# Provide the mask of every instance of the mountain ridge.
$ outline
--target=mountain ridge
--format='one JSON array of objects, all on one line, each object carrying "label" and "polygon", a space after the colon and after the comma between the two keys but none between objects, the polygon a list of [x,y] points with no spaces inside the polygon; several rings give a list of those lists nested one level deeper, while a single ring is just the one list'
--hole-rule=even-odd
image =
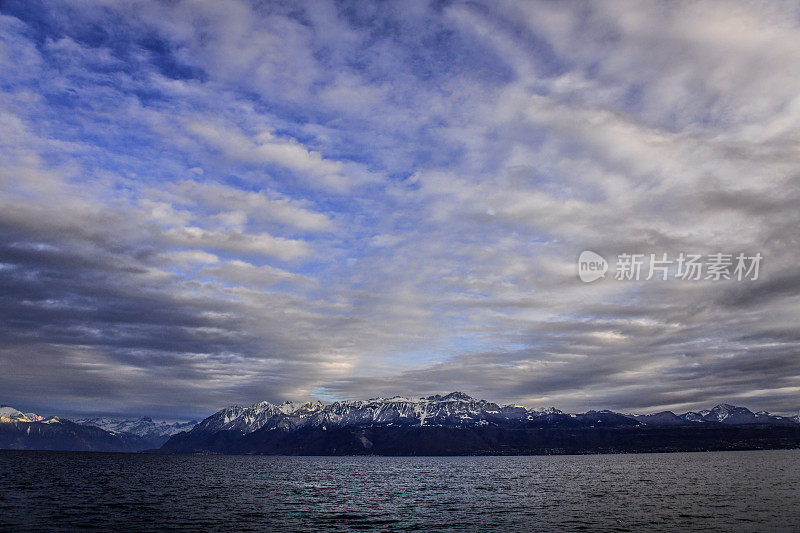
[{"label": "mountain ridge", "polygon": [[[52,416],[47,418],[5,406],[0,407],[0,448],[29,449],[66,449],[104,451],[137,451],[158,449],[166,453],[297,453],[312,449],[320,453],[330,449],[348,450],[354,454],[373,449],[377,453],[393,453],[398,449],[388,441],[390,435],[402,435],[428,444],[408,443],[409,453],[439,450],[430,437],[435,434],[449,442],[447,449],[461,450],[460,437],[474,443],[474,453],[500,453],[512,445],[507,442],[521,439],[530,445],[519,450],[541,449],[529,443],[545,434],[553,436],[557,442],[546,444],[560,450],[577,449],[561,433],[572,431],[587,443],[588,451],[598,450],[593,431],[609,431],[608,441],[636,434],[639,441],[656,438],[665,442],[694,431],[701,440],[712,433],[697,433],[694,429],[752,427],[747,446],[779,445],[792,446],[792,438],[783,436],[773,443],[775,430],[756,429],[786,427],[789,432],[800,429],[800,416],[786,417],[721,403],[710,409],[679,414],[669,411],[647,414],[618,413],[610,410],[591,410],[584,413],[566,413],[553,407],[532,409],[516,404],[501,405],[456,391],[414,399],[400,396],[330,402],[321,401],[272,403],[264,401],[245,407],[234,405],[223,408],[200,421],[170,422],[150,418],[94,417],[71,420]],[[734,439],[729,445],[743,446],[739,433],[722,431],[723,436],[709,442],[709,446],[724,447],[727,439]],[[357,436],[367,430],[389,451],[380,451]],[[620,450],[636,449],[645,445],[628,443],[624,440],[617,445]],[[302,443],[301,436],[314,439],[315,448]],[[494,442],[478,445],[487,434]],[[680,449],[688,449],[691,439],[687,438]],[[342,440],[338,447],[333,445],[335,435]]]},{"label": "mountain ridge", "polygon": [[137,418],[113,417],[102,417],[80,418],[72,421],[78,424],[98,427],[112,433],[123,433],[137,436],[151,443],[153,447],[159,447],[173,435],[193,428],[198,423],[197,419],[184,422],[169,422],[162,420],[155,420],[150,417],[144,416]]},{"label": "mountain ridge", "polygon": [[[593,410],[582,413],[565,413],[557,409],[528,409],[519,405],[503,405],[473,398],[460,392],[412,399],[399,396],[366,400],[350,400],[325,403],[317,401],[300,404],[259,402],[248,407],[234,406],[224,408],[204,419],[189,431],[173,435],[160,450],[169,453],[282,453],[310,449],[321,451],[336,449],[357,453],[360,441],[366,450],[376,450],[368,437],[358,437],[358,431],[369,429],[379,440],[388,434],[404,434],[409,438],[429,439],[429,428],[440,428],[447,441],[456,435],[482,442],[476,433],[493,435],[494,444],[481,444],[479,450],[502,450],[508,439],[532,439],[531,431],[591,431],[601,428],[611,430],[645,430],[642,439],[654,436],[653,427],[669,432],[670,428],[686,428],[690,432],[699,427],[786,427],[798,430],[798,445],[800,445],[800,421],[763,412],[755,413],[746,408],[721,403],[710,410],[677,415],[669,411],[647,415],[633,415],[604,410]],[[324,434],[343,439],[338,447],[329,445]],[[318,445],[309,449],[299,436],[315,439]],[[410,451],[439,449],[434,445],[418,449],[409,444]],[[724,436],[708,445],[724,446]],[[658,439],[669,440],[669,433],[659,433]],[[759,436],[748,436],[756,444]],[[692,439],[687,439],[681,446],[689,445]],[[583,435],[589,443],[593,437]],[[451,449],[462,449],[454,443]],[[557,449],[573,449],[564,445]],[[620,450],[629,445],[622,442]],[[781,445],[791,445],[791,439]],[[738,438],[732,432],[730,438]]]},{"label": "mountain ridge", "polygon": [[56,450],[133,452],[157,448],[164,444],[172,435],[190,429],[196,425],[198,421],[168,423],[164,421],[155,421],[149,417],[130,419],[118,417],[99,417],[71,420],[67,418],[55,416],[44,417],[32,412],[27,413],[3,404],[0,408],[0,449],[35,449]]},{"label": "mountain ridge", "polygon": [[597,412],[607,417],[613,415],[649,425],[673,425],[697,423],[762,424],[800,423],[800,415],[793,417],[773,415],[766,411],[754,412],[744,407],[738,407],[725,403],[718,404],[709,410],[689,411],[679,415],[671,411],[648,414],[635,414],[619,413],[609,410],[591,410],[584,413],[566,413],[553,407],[545,409],[529,409],[517,404],[502,405],[484,400],[479,400],[459,391],[443,395],[438,394],[414,399],[400,396],[372,398],[368,400],[345,400],[327,403],[316,401],[302,403],[286,402],[277,405],[264,401],[246,407],[235,405],[224,408],[204,419],[194,428],[206,431],[238,430],[247,433],[269,426],[293,429],[308,425],[347,425],[400,423],[426,425],[448,423],[454,425],[494,423],[512,420],[532,419],[547,416],[567,416],[578,419]]}]

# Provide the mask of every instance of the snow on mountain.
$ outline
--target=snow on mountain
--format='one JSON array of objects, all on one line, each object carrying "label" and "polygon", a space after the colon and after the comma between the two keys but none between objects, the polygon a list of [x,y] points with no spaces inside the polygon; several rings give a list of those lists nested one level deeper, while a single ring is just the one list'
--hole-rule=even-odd
[{"label": "snow on mountain", "polygon": [[719,404],[713,408],[703,417],[707,421],[712,421],[734,423],[737,421],[745,421],[749,422],[755,418],[755,415],[749,410],[745,408],[739,408],[729,404]]},{"label": "snow on mountain", "polygon": [[248,433],[260,428],[275,417],[283,414],[278,407],[267,402],[261,402],[246,408],[239,406],[233,406],[225,408],[205,419],[195,426],[193,431],[213,432],[222,431],[239,431],[243,433]]},{"label": "snow on mountain", "polygon": [[[705,422],[703,415],[699,412],[686,412],[678,417],[688,422],[693,422],[700,423]],[[708,412],[706,410],[706,415]]]},{"label": "snow on mountain", "polygon": [[324,406],[323,402],[319,401],[303,403],[304,404],[288,401],[287,401],[278,406],[278,408],[283,414],[290,415],[297,413],[310,411],[322,408]]},{"label": "snow on mountain", "polygon": [[[147,417],[143,417],[136,419],[131,419],[108,417],[94,417],[74,420],[70,420],[76,424],[96,427],[113,434],[127,434],[134,435],[148,441],[157,446],[166,441],[169,437],[182,431],[189,431],[196,425],[198,421],[178,422],[156,421]],[[54,416],[44,417],[34,413],[24,413],[12,407],[4,405],[0,407],[0,423],[22,422],[27,423],[39,422],[48,424],[61,423],[60,419]]]},{"label": "snow on mountain", "polygon": [[248,407],[232,406],[221,410],[201,422],[192,431],[210,433],[233,430],[247,434],[263,428],[272,429],[295,429],[303,427],[327,427],[385,425],[417,425],[424,426],[439,425],[460,426],[483,425],[494,423],[520,422],[540,417],[564,416],[562,412],[554,408],[531,410],[519,405],[501,405],[483,400],[478,400],[460,392],[455,392],[445,395],[436,395],[418,399],[399,397],[334,402],[326,404],[318,401],[301,404],[286,402],[277,406],[265,401]]},{"label": "snow on mountain", "polygon": [[24,413],[10,406],[2,405],[0,408],[0,423],[23,422],[33,422],[58,423],[59,419],[56,417],[50,417],[46,418],[34,413]]},{"label": "snow on mountain", "polygon": [[132,434],[147,440],[156,441],[164,441],[171,436],[182,431],[188,431],[197,424],[197,421],[179,422],[170,422],[162,420],[154,420],[149,417],[143,417],[136,419],[131,419],[115,417],[95,417],[74,420],[78,424],[94,426],[113,433],[125,433]]},{"label": "snow on mountain", "polygon": [[478,400],[460,392],[455,392],[445,395],[437,395],[416,399],[402,397],[380,398],[325,403],[318,401],[305,403],[285,402],[279,405],[263,402],[247,407],[233,406],[220,410],[193,427],[192,433],[215,433],[219,431],[237,431],[245,435],[264,428],[290,430],[308,427],[379,426],[476,426],[492,424],[506,427],[537,426],[569,425],[569,420],[582,425],[634,425],[641,424],[657,426],[701,423],[746,424],[762,423],[771,424],[795,423],[794,419],[775,416],[766,412],[754,413],[745,408],[722,403],[710,410],[677,415],[669,411],[647,415],[624,415],[608,411],[592,411],[582,414],[566,414],[555,408],[528,409],[519,405],[501,405],[483,400]]},{"label": "snow on mountain", "polygon": [[[542,415],[559,415],[564,414],[562,411],[554,407],[542,407],[536,408],[531,410],[531,412],[536,413]],[[520,407],[524,408],[524,406],[515,405],[514,407]]]},{"label": "snow on mountain", "polygon": [[25,417],[24,413],[14,408],[9,406],[3,405],[0,409],[0,419],[3,422],[19,419]]},{"label": "snow on mountain", "polygon": [[754,413],[747,408],[734,406],[729,404],[720,404],[709,410],[704,410],[696,412],[688,412],[681,415],[676,415],[669,411],[648,415],[635,415],[634,418],[649,425],[677,425],[681,423],[720,423],[730,425],[755,424],[787,424],[800,423],[800,417],[796,418],[784,417],[772,414],[766,411],[761,411]]}]

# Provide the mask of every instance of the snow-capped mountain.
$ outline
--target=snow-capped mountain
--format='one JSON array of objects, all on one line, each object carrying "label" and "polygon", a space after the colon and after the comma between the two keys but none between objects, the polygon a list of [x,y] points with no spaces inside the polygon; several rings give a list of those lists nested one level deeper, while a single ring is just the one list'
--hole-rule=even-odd
[{"label": "snow-capped mountain", "polygon": [[773,415],[766,411],[760,411],[755,413],[744,407],[739,407],[728,404],[720,404],[707,411],[693,412],[686,413],[681,417],[690,421],[716,422],[730,425],[745,424],[773,424],[796,423],[792,418]]},{"label": "snow-capped mountain", "polygon": [[[777,448],[800,440],[800,416],[784,417],[722,403],[709,410],[676,414],[669,411],[646,415],[627,415],[606,410],[572,414],[553,408],[528,409],[520,405],[503,405],[473,398],[461,392],[417,398],[398,397],[333,402],[281,403],[260,402],[249,407],[231,406],[216,412],[199,423],[156,420],[146,417],[131,419],[108,417],[85,418],[74,421],[24,412],[8,406],[0,406],[0,448],[123,451],[138,451],[158,448],[167,453],[354,453],[372,449],[389,454],[504,453],[511,448],[525,454],[531,451],[568,450],[581,453],[588,450],[624,450],[727,449],[731,446],[762,446],[766,437]],[[662,443],[653,448],[642,448],[636,435]],[[726,426],[736,426],[737,433],[728,435]],[[686,440],[675,449],[671,439]],[[666,426],[684,426],[678,434]],[[749,426],[751,433],[742,433],[742,426]]]},{"label": "snow-capped mountain", "polygon": [[709,410],[704,410],[696,412],[689,412],[679,415],[669,411],[647,415],[634,415],[633,418],[648,425],[657,425],[661,426],[670,425],[713,423],[720,423],[730,425],[757,424],[794,424],[800,422],[797,417],[784,417],[772,414],[766,411],[761,411],[754,413],[747,408],[734,406],[729,404],[720,404]]},{"label": "snow-capped mountain", "polygon": [[[154,447],[154,443],[131,434],[110,432],[95,426],[84,425],[53,416],[44,417],[34,413],[26,413],[5,405],[0,408],[0,449],[35,450],[92,451],[108,451],[123,452],[138,451]],[[159,442],[164,442],[168,436]]]},{"label": "snow-capped mountain", "polygon": [[34,413],[26,413],[12,407],[4,405],[0,408],[0,448],[118,451],[136,451],[161,447],[173,434],[189,430],[196,425],[197,421],[181,422],[155,421],[146,417],[131,419],[100,417],[72,420],[54,416],[44,417]]},{"label": "snow-capped mountain", "polygon": [[58,423],[59,419],[55,416],[46,418],[34,413],[25,413],[9,406],[4,405],[0,407],[0,423],[23,422],[33,422]]},{"label": "snow-capped mountain", "polygon": [[617,452],[629,451],[685,451],[715,449],[746,449],[800,445],[800,427],[790,419],[722,404],[708,411],[678,415],[668,411],[649,415],[627,415],[604,410],[569,415],[556,409],[528,409],[519,405],[501,405],[454,392],[417,399],[398,397],[325,403],[319,402],[273,404],[265,401],[248,407],[234,406],[223,409],[203,420],[190,431],[174,435],[159,449],[163,453],[220,453],[312,455],[369,454],[388,455],[436,455]]},{"label": "snow-capped mountain", "polygon": [[237,431],[243,434],[251,433],[262,428],[292,430],[307,427],[333,427],[386,425],[445,426],[517,425],[536,420],[551,422],[559,421],[572,425],[585,421],[592,423],[607,423],[610,417],[616,417],[636,426],[636,421],[605,411],[588,413],[584,415],[567,415],[554,408],[536,410],[517,405],[501,405],[483,400],[478,400],[460,392],[454,392],[443,396],[436,395],[418,399],[398,397],[336,402],[326,404],[318,401],[301,404],[286,402],[279,405],[263,402],[247,407],[234,406],[223,409],[205,419],[194,428],[192,432],[213,433],[224,431]]},{"label": "snow-capped mountain", "polygon": [[[688,412],[678,417],[687,422],[705,422],[704,415],[699,412]],[[708,412],[706,410],[706,415]],[[674,413],[669,412],[672,414]]]},{"label": "snow-capped mountain", "polygon": [[677,415],[669,411],[647,415],[625,415],[608,411],[591,411],[580,414],[566,414],[556,408],[540,409],[528,409],[519,405],[501,405],[483,400],[478,400],[460,392],[453,392],[446,395],[437,395],[416,399],[402,397],[382,398],[324,403],[319,401],[304,403],[285,402],[278,405],[267,402],[260,402],[249,407],[233,406],[223,409],[203,420],[192,429],[192,433],[212,434],[223,431],[235,431],[242,434],[247,434],[263,429],[297,430],[301,428],[318,427],[330,428],[352,426],[433,426],[466,427],[490,425],[506,427],[537,426],[616,426],[641,424],[659,426],[715,422],[727,424],[771,424],[794,423],[793,419],[775,416],[765,412],[754,413],[746,408],[721,404],[708,411],[694,412]]},{"label": "snow-capped mountain", "polygon": [[477,424],[498,418],[525,418],[528,413],[522,406],[501,406],[482,400],[478,401],[462,393],[455,392],[444,396],[437,395],[417,400],[399,397],[337,402],[326,404],[318,401],[301,404],[287,402],[277,406],[265,401],[246,408],[237,406],[229,407],[219,411],[201,422],[194,430],[206,432],[233,430],[248,433],[264,428],[295,429],[308,426],[322,426],[331,427],[355,425],[393,424],[433,425],[448,422],[456,424]]},{"label": "snow-capped mountain", "polygon": [[187,431],[191,429],[197,424],[196,420],[185,422],[170,422],[162,420],[154,420],[148,416],[135,419],[130,419],[114,417],[95,417],[73,420],[79,424],[94,426],[113,433],[128,433],[152,442],[158,447],[166,441],[169,437],[182,431]]}]

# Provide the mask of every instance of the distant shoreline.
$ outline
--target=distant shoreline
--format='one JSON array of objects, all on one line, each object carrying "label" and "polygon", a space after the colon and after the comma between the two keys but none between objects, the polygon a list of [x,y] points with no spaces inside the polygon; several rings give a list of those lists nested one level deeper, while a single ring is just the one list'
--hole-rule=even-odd
[{"label": "distant shoreline", "polygon": [[292,432],[272,431],[259,431],[243,436],[234,432],[220,432],[199,441],[190,439],[190,434],[177,435],[155,453],[169,454],[202,453],[241,455],[370,455],[393,456],[563,455],[755,450],[800,448],[800,426],[719,425],[718,426],[545,428],[512,429],[492,427],[453,428],[449,427],[398,427],[394,426],[346,427],[330,429],[310,428]]},{"label": "distant shoreline", "polygon": [[627,451],[615,452],[603,451],[552,453],[504,454],[499,453],[448,455],[404,455],[352,454],[314,455],[251,453],[165,453],[158,450],[128,451],[70,450],[20,449],[0,448],[0,454],[37,454],[41,453],[64,454],[121,455],[130,456],[201,457],[252,457],[297,458],[352,458],[356,457],[371,458],[475,458],[484,457],[488,458],[507,457],[565,457],[572,456],[577,457],[596,456],[645,455],[655,454],[659,455],[721,453],[792,451],[800,452],[800,445],[792,447],[770,448],[749,448],[727,449],[650,451]]}]

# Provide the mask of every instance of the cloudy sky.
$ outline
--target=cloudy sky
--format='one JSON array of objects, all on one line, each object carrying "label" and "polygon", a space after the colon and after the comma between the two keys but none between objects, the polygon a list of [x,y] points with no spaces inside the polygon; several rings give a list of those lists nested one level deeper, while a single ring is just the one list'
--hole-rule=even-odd
[{"label": "cloudy sky", "polygon": [[[633,411],[702,409],[723,401],[787,414],[800,408],[800,15],[796,2],[430,2],[62,1],[4,0],[0,5],[0,402],[49,414],[102,413],[201,416],[228,404],[315,398],[326,400],[463,391],[490,400],[576,411],[597,408]],[[758,280],[614,280],[613,258],[620,253],[762,253]],[[594,250],[612,261],[608,276],[591,284],[579,281],[575,261],[582,250]]]}]

